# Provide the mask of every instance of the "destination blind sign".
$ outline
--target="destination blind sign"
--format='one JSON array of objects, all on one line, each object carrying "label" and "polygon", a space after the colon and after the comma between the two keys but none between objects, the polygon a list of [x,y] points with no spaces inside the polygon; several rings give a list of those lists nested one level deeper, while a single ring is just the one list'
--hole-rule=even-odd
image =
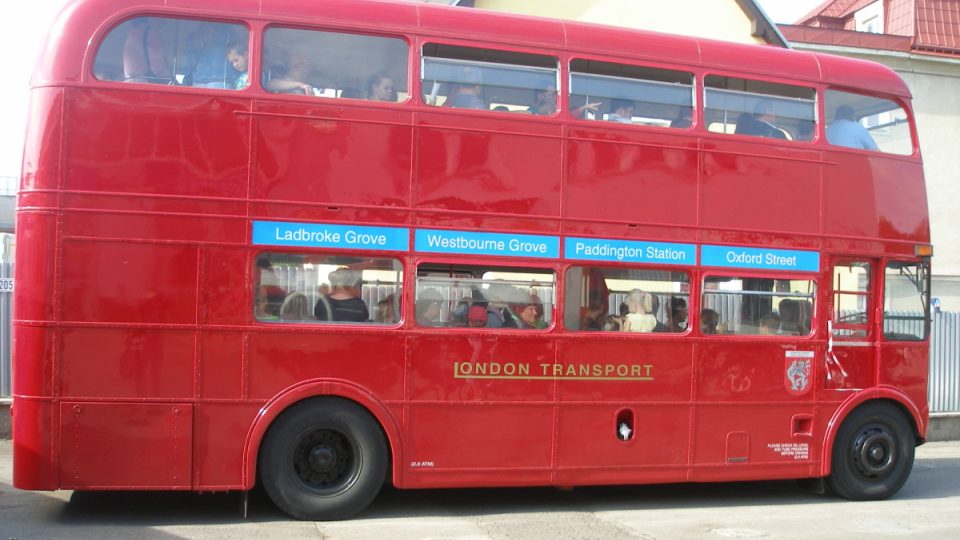
[{"label": "destination blind sign", "polygon": [[526,257],[547,258],[559,258],[559,239],[553,236],[472,232],[468,231],[416,229],[415,234],[415,250],[420,252]]},{"label": "destination blind sign", "polygon": [[565,242],[565,259],[604,261],[616,261],[661,264],[679,264],[693,265],[696,261],[696,246],[691,244],[683,244],[614,240],[591,238],[567,238]]},{"label": "destination blind sign", "polygon": [[726,246],[704,245],[701,248],[701,265],[706,266],[776,270],[788,270],[814,272],[819,271],[819,253],[812,251],[754,248]]},{"label": "destination blind sign", "polygon": [[409,247],[409,229],[403,228],[336,225],[330,224],[253,221],[253,245],[268,245],[360,249],[370,249],[386,251],[407,251]]}]

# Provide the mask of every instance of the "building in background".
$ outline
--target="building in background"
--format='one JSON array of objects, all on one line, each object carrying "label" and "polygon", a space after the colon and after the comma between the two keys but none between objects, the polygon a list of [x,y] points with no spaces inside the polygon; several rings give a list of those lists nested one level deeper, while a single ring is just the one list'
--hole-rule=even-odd
[{"label": "building in background", "polygon": [[828,0],[793,25],[780,25],[781,32],[795,49],[821,52],[865,59],[885,64],[899,74],[911,89],[914,97],[913,104],[924,163],[930,211],[932,241],[935,249],[932,293],[944,311],[960,311],[960,242],[956,241],[955,231],[960,222],[956,205],[960,198],[960,184],[957,180],[960,169],[957,135],[960,131],[960,0]]}]

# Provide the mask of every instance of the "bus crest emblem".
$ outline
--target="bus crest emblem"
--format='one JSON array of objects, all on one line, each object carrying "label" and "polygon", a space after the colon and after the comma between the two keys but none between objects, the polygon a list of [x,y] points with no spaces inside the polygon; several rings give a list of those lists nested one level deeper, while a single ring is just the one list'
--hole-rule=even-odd
[{"label": "bus crest emblem", "polygon": [[803,395],[810,389],[810,376],[812,368],[812,360],[809,358],[786,358],[786,372],[785,385],[788,392],[794,395]]}]

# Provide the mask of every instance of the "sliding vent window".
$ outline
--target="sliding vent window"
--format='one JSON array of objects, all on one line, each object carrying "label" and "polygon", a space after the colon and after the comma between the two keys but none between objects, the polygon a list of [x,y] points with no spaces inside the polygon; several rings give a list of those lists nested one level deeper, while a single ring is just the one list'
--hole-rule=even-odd
[{"label": "sliding vent window", "polygon": [[826,135],[829,143],[838,146],[904,155],[912,155],[914,148],[908,118],[905,110],[896,103],[890,100],[832,90],[828,90],[825,95],[825,108],[828,121]]},{"label": "sliding vent window", "polygon": [[921,341],[929,335],[930,326],[929,267],[928,263],[906,262],[889,262],[885,270],[885,280],[883,322],[884,338],[888,340],[907,341]]},{"label": "sliding vent window", "polygon": [[810,88],[723,76],[713,75],[705,77],[705,123],[709,131],[721,133],[797,141],[810,141],[814,138],[816,113],[815,90]]},{"label": "sliding vent window", "polygon": [[836,338],[866,338],[869,333],[869,304],[871,285],[871,265],[867,262],[849,262],[835,265],[833,271],[834,304],[833,323],[833,333]]},{"label": "sliding vent window", "polygon": [[243,25],[156,17],[141,17],[125,21],[112,30],[99,49],[94,64],[94,74],[99,80],[147,84],[187,86],[220,89],[243,89],[247,84],[248,31]]},{"label": "sliding vent window", "polygon": [[542,115],[554,115],[557,109],[558,65],[556,58],[531,54],[435,44],[426,44],[423,49],[423,99],[428,105],[440,107]]},{"label": "sliding vent window", "polygon": [[808,280],[715,276],[704,279],[701,309],[698,320],[701,333],[706,334],[764,335],[805,336],[811,334],[815,282]]},{"label": "sliding vent window", "polygon": [[570,106],[572,115],[578,118],[663,127],[684,128],[691,126],[694,100],[692,73],[587,60],[575,60],[571,62]]},{"label": "sliding vent window", "polygon": [[409,97],[407,81],[408,45],[403,39],[343,33],[314,31],[273,27],[266,31],[264,39],[264,55],[262,65],[262,84],[268,92],[325,98],[343,98],[390,102],[404,101]]}]

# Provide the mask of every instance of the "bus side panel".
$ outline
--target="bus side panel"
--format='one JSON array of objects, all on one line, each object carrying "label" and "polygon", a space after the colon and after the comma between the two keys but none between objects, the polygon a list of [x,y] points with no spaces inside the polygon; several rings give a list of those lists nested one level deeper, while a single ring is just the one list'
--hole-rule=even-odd
[{"label": "bus side panel", "polygon": [[405,428],[406,434],[404,487],[433,487],[523,485],[544,485],[551,483],[555,412],[555,383],[551,377],[542,377],[542,366],[553,364],[555,357],[554,341],[545,335],[525,336],[504,332],[500,335],[472,334],[447,328],[440,334],[418,336],[410,340],[409,415]]},{"label": "bus side panel", "polygon": [[246,197],[249,141],[249,118],[239,113],[248,109],[247,101],[202,95],[173,94],[168,92],[130,91],[120,86],[116,90],[84,89],[70,90],[70,124],[65,142],[70,155],[70,169],[65,184],[66,189],[87,191],[241,198]]},{"label": "bus side panel", "polygon": [[210,402],[201,402],[195,406],[194,414],[193,481],[193,488],[214,490],[233,489],[243,489],[243,475],[244,441],[261,408],[261,404]]},{"label": "bus side panel", "polygon": [[52,410],[53,406],[50,402],[25,399],[21,397],[15,397],[12,409],[13,461],[14,465],[13,476],[14,488],[29,490],[53,490],[58,488],[58,469],[55,450],[53,446],[53,425]]},{"label": "bus side panel", "polygon": [[[883,155],[837,151],[830,155],[835,164],[825,166],[824,200],[825,234],[874,238],[898,239],[924,243],[929,242],[929,224],[921,163],[895,159]],[[914,255],[910,246],[909,255]]]},{"label": "bus side panel", "polygon": [[[566,341],[562,353],[561,375],[572,379],[559,382],[560,417],[557,432],[558,482],[574,484],[595,483],[641,483],[659,481],[681,481],[686,478],[689,453],[692,365],[692,344],[683,338],[667,341],[660,336],[626,336],[633,339],[617,339],[613,337],[585,337]],[[622,423],[630,430],[628,435],[620,432]]]},{"label": "bus side panel", "polygon": [[929,347],[928,343],[894,342],[888,341],[880,344],[880,353],[878,385],[895,387],[905,393],[917,408],[925,425],[918,426],[920,438],[926,438],[927,420],[929,413],[928,391]]},{"label": "bus side panel", "polygon": [[192,463],[191,459],[193,420],[192,404],[185,403],[110,403],[62,402],[60,406],[61,422],[61,488],[66,489],[184,489],[190,487]]},{"label": "bus side panel", "polygon": [[816,234],[820,231],[820,177],[819,152],[784,148],[762,143],[742,143],[734,141],[712,142],[705,143],[706,151],[703,156],[702,226],[706,228],[733,228],[752,231]]},{"label": "bus side panel", "polygon": [[[697,219],[697,142],[688,137],[671,137],[664,133],[651,134],[625,130],[620,133],[612,133],[608,122],[598,128],[573,128],[568,144],[568,176],[565,188],[565,210],[569,218],[586,220],[585,226],[597,227],[596,217],[618,221],[695,226]],[[618,225],[612,230],[590,231],[595,234],[624,234],[623,225]],[[664,230],[656,230],[656,235],[677,234],[677,229]]]},{"label": "bus side panel", "polygon": [[[519,121],[500,115],[491,118],[479,116],[467,118],[442,114],[423,114],[419,117],[420,125],[417,146],[419,160],[414,201],[417,208],[477,212],[492,212],[534,217],[558,217],[561,210],[561,176],[562,164],[557,158],[561,153],[560,128],[556,125]],[[546,231],[551,230],[551,221],[539,225]]]},{"label": "bus side panel", "polygon": [[308,104],[260,104],[257,111],[255,156],[256,162],[253,198],[295,202],[396,207],[410,207],[411,142],[412,138],[411,113],[343,107],[338,103],[321,102]]}]

